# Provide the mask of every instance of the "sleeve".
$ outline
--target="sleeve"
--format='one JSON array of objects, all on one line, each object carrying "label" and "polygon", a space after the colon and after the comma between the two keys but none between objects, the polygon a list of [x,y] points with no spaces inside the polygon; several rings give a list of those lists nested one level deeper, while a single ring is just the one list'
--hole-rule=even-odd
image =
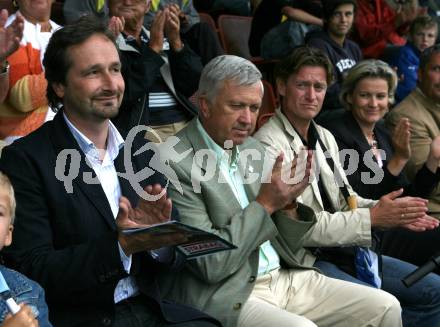
[{"label": "sleeve", "polygon": [[[303,246],[350,246],[355,245],[366,246],[370,246],[371,242],[371,224],[369,208],[373,206],[376,202],[368,199],[364,199],[356,194],[352,189],[350,185],[347,186],[350,194],[356,195],[358,202],[358,209],[350,211],[345,203],[345,200],[341,199],[340,202],[344,204],[340,211],[333,213],[325,211],[317,211],[316,199],[314,199],[314,194],[312,190],[306,189],[307,192],[298,197],[297,201],[314,209],[316,216],[316,224],[305,234],[304,239]],[[279,153],[283,149],[279,140],[271,136],[277,133],[262,133],[260,132],[257,137],[264,145],[273,149],[270,153]],[[337,158],[338,149],[335,140],[329,148],[332,154],[333,158]],[[347,183],[345,175],[338,161],[335,159],[335,163]],[[307,187],[312,189],[312,184]]]},{"label": "sleeve", "polygon": [[180,52],[169,51],[169,55],[170,67],[174,85],[175,85],[176,91],[180,92],[187,97],[191,96],[197,91],[201,73],[203,66],[200,57],[196,54],[193,51],[186,43]]},{"label": "sleeve", "polygon": [[388,10],[388,14],[381,23],[377,23],[373,18],[375,14],[367,9],[366,6],[359,6],[357,10],[356,16],[354,22],[359,38],[364,46],[368,46],[376,43],[380,40],[384,39],[388,34],[395,33],[396,29],[394,25],[394,18],[396,17],[389,12],[390,9],[384,8],[384,10]]},{"label": "sleeve", "polygon": [[283,250],[293,253],[304,247],[305,234],[309,231],[316,222],[316,218],[315,214],[311,208],[299,202],[297,211],[298,219],[293,219],[288,216],[281,210],[274,213],[273,220],[279,232],[277,238],[280,243],[284,245]]},{"label": "sleeve", "polygon": [[[335,163],[335,167],[339,172],[347,186],[349,193],[356,197],[358,208],[354,210],[350,210],[341,192],[339,192],[339,201],[342,205],[339,210],[333,213],[326,211],[322,211],[316,212],[317,222],[305,237],[304,246],[352,246],[356,245],[361,246],[371,246],[371,221],[369,208],[375,205],[377,201],[363,198],[356,193],[348,181],[339,161],[339,149],[335,139],[329,131],[325,130],[325,142]],[[312,199],[307,199],[307,197],[303,197],[303,203],[308,204],[308,201],[315,201]]]},{"label": "sleeve", "polygon": [[424,198],[428,198],[429,196],[438,184],[440,180],[440,169],[437,168],[436,173],[432,173],[427,167],[425,163],[418,171],[412,183],[410,184],[406,193],[412,196],[416,196]]},{"label": "sleeve", "polygon": [[191,0],[187,1],[186,1],[182,9],[186,16],[187,14],[189,22],[189,24],[187,25],[191,26],[195,24],[200,22],[200,19],[197,11],[193,5],[193,1]]},{"label": "sleeve", "polygon": [[191,179],[191,173],[183,168],[181,164],[173,166],[183,190],[181,194],[171,183],[169,189],[169,194],[178,210],[182,222],[215,234],[223,238],[237,246],[237,249],[229,251],[224,251],[199,258],[187,262],[187,266],[201,279],[209,284],[217,283],[236,272],[255,249],[267,240],[273,238],[277,233],[276,227],[271,218],[263,207],[255,201],[251,201],[248,206],[244,209],[231,216],[228,224],[220,227],[215,225],[210,216],[213,212],[224,210],[224,203],[215,203],[207,204],[204,200],[204,190],[202,185],[201,193],[195,193],[192,186]]},{"label": "sleeve", "polygon": [[17,110],[23,112],[29,112],[48,104],[46,96],[47,83],[40,61],[40,51],[34,50],[29,42],[26,46],[22,45],[18,50],[8,57],[8,61],[10,62],[10,70],[9,74],[10,78],[9,84],[10,90],[6,101]]},{"label": "sleeve", "polygon": [[[348,175],[346,175],[349,183],[356,193],[367,196],[371,199],[379,199],[383,195],[395,190],[408,184],[402,174],[395,176],[390,173],[385,165],[383,168],[383,177],[378,187],[373,187],[369,184],[365,184],[362,180],[363,169],[356,169]],[[339,133],[332,131],[336,141],[340,150],[348,149],[352,148]],[[345,172],[349,169],[349,157],[346,155],[344,162],[340,162]],[[359,157],[359,161],[363,160],[365,153],[361,153],[361,151],[357,150]],[[366,167],[365,172],[374,174],[373,171]],[[382,169],[377,164],[376,165],[376,169]],[[364,165],[359,164],[360,167],[364,167]]]},{"label": "sleeve", "polygon": [[44,73],[34,75],[30,74],[24,76],[17,81],[16,80],[15,84],[10,88],[9,95],[6,100],[17,110],[23,112],[29,112],[48,104],[46,96],[47,84]]},{"label": "sleeve", "polygon": [[[403,47],[396,58],[393,58],[390,64],[393,67],[397,67],[397,74],[399,79],[395,97],[400,101],[404,99],[412,90],[416,88],[417,80],[417,70],[414,68],[418,67],[418,63],[414,63],[411,59],[412,55],[409,51],[404,51],[406,47]],[[403,80],[400,78],[403,74]]]},{"label": "sleeve", "polygon": [[151,49],[147,48],[141,60],[136,60],[130,55],[129,51],[120,51],[120,54],[122,66],[122,73],[126,84],[126,88],[123,101],[129,103],[139,98],[144,96],[145,92],[150,89],[160,74],[160,69],[164,62],[161,56]]},{"label": "sleeve", "polygon": [[37,295],[38,298],[37,307],[39,314],[37,318],[40,327],[50,327],[53,325],[49,322],[48,311],[48,307],[45,300],[45,294],[44,290],[41,286],[36,283],[33,283],[34,287],[36,287]]}]

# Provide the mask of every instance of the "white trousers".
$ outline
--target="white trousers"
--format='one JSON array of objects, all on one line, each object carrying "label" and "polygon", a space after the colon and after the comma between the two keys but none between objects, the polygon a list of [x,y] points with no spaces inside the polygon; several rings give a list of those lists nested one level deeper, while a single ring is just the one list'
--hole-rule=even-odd
[{"label": "white trousers", "polygon": [[342,327],[397,327],[402,326],[400,304],[394,296],[381,290],[352,283],[327,277],[313,270],[293,270],[277,269],[265,275],[258,277],[254,288],[248,300],[244,305],[238,320],[238,327],[267,327],[271,326],[284,327],[311,327],[315,326]]}]

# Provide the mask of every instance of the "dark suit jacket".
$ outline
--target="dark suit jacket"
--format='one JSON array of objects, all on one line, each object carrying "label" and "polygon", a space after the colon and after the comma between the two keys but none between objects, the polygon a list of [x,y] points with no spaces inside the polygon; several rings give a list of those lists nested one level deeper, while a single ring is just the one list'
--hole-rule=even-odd
[{"label": "dark suit jacket", "polygon": [[[439,180],[438,174],[433,174],[424,165],[411,185],[402,172],[397,176],[393,176],[386,167],[388,161],[383,159],[383,180],[378,184],[366,184],[362,182],[361,173],[368,173],[374,176],[371,164],[366,164],[363,159],[366,152],[371,149],[357,122],[354,118],[351,112],[343,112],[340,116],[332,118],[332,120],[325,121],[321,121],[321,125],[328,129],[334,136],[338,144],[339,150],[348,149],[354,149],[359,155],[359,164],[355,171],[351,174],[346,174],[350,184],[357,193],[365,198],[378,199],[385,194],[403,187],[406,194],[423,197],[427,197]],[[386,152],[386,159],[390,159],[393,154],[393,150],[390,136],[388,131],[381,120],[375,125],[374,132],[378,144],[378,148]],[[342,164],[345,170],[348,165],[348,156]]]},{"label": "dark suit jacket", "polygon": [[[100,184],[86,184],[83,180],[83,173],[94,171],[85,163],[85,157],[67,126],[60,111],[53,121],[47,123],[31,134],[15,142],[3,150],[0,162],[0,169],[10,177],[16,193],[17,207],[13,244],[6,253],[7,264],[20,271],[41,284],[45,290],[50,311],[50,318],[55,326],[89,326],[110,325],[114,314],[114,289],[119,280],[127,276],[123,268],[119,253],[115,220],[104,192]],[[157,263],[147,252],[133,255],[131,274],[135,276],[142,293],[146,295],[152,306],[169,321],[182,321],[200,316],[199,312],[189,310],[181,306],[162,301],[158,289],[155,276],[162,269],[169,268]],[[63,149],[76,149],[80,155],[81,159],[78,176],[72,181],[73,192],[69,194],[66,190],[63,182],[57,179],[55,171],[57,156]],[[138,197],[127,180],[119,178],[122,193],[135,205]],[[136,172],[147,165],[151,153],[144,155],[132,156],[133,167]],[[156,173],[145,181],[143,185],[164,182],[163,177]],[[114,163],[118,172],[123,172],[123,148]],[[72,159],[67,165],[57,172],[66,176],[73,165]]]}]

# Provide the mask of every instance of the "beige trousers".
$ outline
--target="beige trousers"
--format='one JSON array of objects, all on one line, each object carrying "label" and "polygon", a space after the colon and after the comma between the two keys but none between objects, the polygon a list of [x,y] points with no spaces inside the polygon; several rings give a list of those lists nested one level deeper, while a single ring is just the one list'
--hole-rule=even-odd
[{"label": "beige trousers", "polygon": [[314,326],[343,327],[365,327],[369,326],[394,327],[402,326],[400,304],[394,296],[381,290],[327,277],[313,270],[291,270],[279,269],[262,276],[258,277],[253,291],[244,306],[238,320],[238,327],[267,327],[271,326],[284,327],[310,327]]},{"label": "beige trousers", "polygon": [[165,141],[168,137],[174,135],[179,131],[185,127],[189,122],[190,121],[180,121],[182,122],[178,122],[170,124],[155,126],[149,126],[154,130],[152,131],[147,131],[145,135],[145,138],[155,143],[161,143]]}]

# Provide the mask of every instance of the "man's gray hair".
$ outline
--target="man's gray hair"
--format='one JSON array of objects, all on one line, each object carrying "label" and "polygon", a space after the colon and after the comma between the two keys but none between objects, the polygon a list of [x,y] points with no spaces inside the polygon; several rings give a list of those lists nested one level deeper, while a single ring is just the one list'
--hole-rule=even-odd
[{"label": "man's gray hair", "polygon": [[224,81],[233,80],[237,85],[246,86],[254,84],[261,81],[262,77],[261,73],[255,65],[248,60],[234,55],[223,55],[214,58],[206,65],[202,71],[199,86],[199,96],[205,97],[208,101],[212,102],[215,98],[220,87]]}]

